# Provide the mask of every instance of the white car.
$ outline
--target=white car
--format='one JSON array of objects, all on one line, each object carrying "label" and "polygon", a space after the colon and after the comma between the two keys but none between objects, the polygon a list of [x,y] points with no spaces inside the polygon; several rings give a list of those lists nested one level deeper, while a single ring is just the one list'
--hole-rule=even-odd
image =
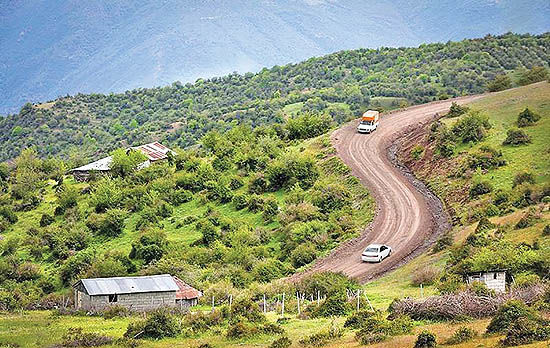
[{"label": "white car", "polygon": [[371,244],[366,247],[361,256],[362,261],[367,262],[380,262],[384,259],[390,256],[392,251],[391,247],[383,244]]},{"label": "white car", "polygon": [[360,122],[357,128],[357,131],[361,133],[370,133],[376,130],[378,125],[378,122],[370,121],[363,121],[365,120],[361,121]]}]

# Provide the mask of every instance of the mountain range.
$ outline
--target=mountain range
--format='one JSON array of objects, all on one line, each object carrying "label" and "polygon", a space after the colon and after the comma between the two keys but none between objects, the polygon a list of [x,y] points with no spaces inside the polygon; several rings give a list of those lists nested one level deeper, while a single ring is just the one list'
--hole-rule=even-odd
[{"label": "mountain range", "polygon": [[198,78],[224,75],[233,72],[257,71],[263,67],[294,62],[336,51],[361,47],[410,46],[429,42],[455,40],[511,31],[537,33],[550,29],[550,3],[546,0],[519,1],[505,0],[414,1],[332,0],[215,0],[153,1],[107,0],[89,1],[65,0],[7,0],[0,3],[0,114],[17,112],[24,103],[49,100],[68,94],[99,92],[103,93],[118,92],[134,88],[166,85],[175,81],[188,82]]}]

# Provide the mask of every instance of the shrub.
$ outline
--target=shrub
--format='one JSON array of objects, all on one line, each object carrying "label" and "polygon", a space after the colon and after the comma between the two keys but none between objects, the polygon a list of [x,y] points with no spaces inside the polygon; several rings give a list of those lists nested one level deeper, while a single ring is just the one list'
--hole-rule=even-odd
[{"label": "shrub", "polygon": [[466,160],[466,166],[471,169],[475,169],[479,168],[484,169],[490,169],[500,167],[505,165],[506,163],[502,155],[502,152],[491,147],[487,146],[482,146],[479,150],[469,154]]},{"label": "shrub", "polygon": [[330,343],[334,340],[343,336],[343,330],[339,328],[332,322],[330,327],[328,330],[324,330],[314,334],[306,337],[300,340],[299,343],[304,346],[318,347],[326,345]]},{"label": "shrub", "polygon": [[347,317],[345,323],[344,322],[344,327],[354,329],[359,329],[364,326],[367,321],[368,320],[373,317],[378,316],[381,314],[375,311],[366,310],[362,310],[360,311],[355,311],[352,315]]},{"label": "shrub", "polygon": [[126,211],[119,209],[108,209],[105,214],[101,215],[90,215],[87,221],[87,226],[93,231],[105,236],[110,237],[116,237],[122,233],[124,227],[124,223],[127,213]]},{"label": "shrub", "polygon": [[456,122],[452,127],[452,131],[455,135],[461,139],[463,143],[474,142],[479,142],[485,137],[486,133],[491,127],[487,116],[482,115],[478,112],[470,112],[470,113]]},{"label": "shrub", "polygon": [[491,192],[492,190],[492,185],[487,181],[486,181],[478,179],[473,181],[473,183],[469,190],[469,196],[472,200],[473,199],[481,195],[483,195]]},{"label": "shrub", "polygon": [[531,208],[525,213],[515,225],[515,229],[521,229],[526,228],[531,226],[535,223],[538,218],[538,217],[535,210]]},{"label": "shrub", "polygon": [[540,120],[541,116],[533,112],[527,108],[519,114],[517,119],[517,123],[518,127],[526,127],[534,124],[539,120]]},{"label": "shrub", "polygon": [[351,304],[347,300],[345,293],[341,292],[335,294],[329,295],[314,312],[314,316],[319,317],[324,317],[341,316],[346,314],[350,312],[352,308]]},{"label": "shrub", "polygon": [[534,175],[530,172],[528,172],[524,171],[524,172],[517,173],[514,178],[513,184],[513,188],[524,183],[534,184],[535,183],[535,179]]},{"label": "shrub", "polygon": [[544,341],[550,339],[550,322],[546,321],[536,321],[525,318],[520,318],[512,323],[506,332],[506,336],[500,343],[504,346],[518,346],[528,344],[537,341]]},{"label": "shrub", "polygon": [[228,328],[226,333],[226,337],[232,339],[239,339],[252,336],[258,333],[258,329],[252,324],[244,321],[237,321],[230,324]]},{"label": "shrub", "polygon": [[118,317],[124,317],[129,316],[130,312],[128,308],[121,305],[111,305],[104,310],[102,314],[105,319],[112,319]]},{"label": "shrub", "polygon": [[500,75],[495,76],[495,78],[487,84],[487,87],[488,91],[493,92],[501,91],[512,87],[512,83],[510,78],[509,76],[504,74],[500,74]]},{"label": "shrub", "polygon": [[453,345],[469,341],[473,339],[477,336],[478,333],[474,330],[467,327],[459,327],[453,334],[446,342],[446,344]]},{"label": "shrub", "polygon": [[79,197],[79,192],[76,188],[72,186],[62,185],[59,189],[56,195],[59,206],[64,210],[71,208],[77,205],[78,195]]},{"label": "shrub", "polygon": [[244,194],[236,194],[235,196],[234,194],[232,201],[235,206],[235,207],[237,210],[241,210],[247,207],[249,198],[248,195]]},{"label": "shrub", "polygon": [[415,160],[418,160],[422,158],[424,154],[425,149],[422,145],[418,144],[411,149],[410,153],[411,157]]},{"label": "shrub", "polygon": [[436,347],[436,336],[432,333],[428,331],[425,330],[419,334],[415,343],[414,348],[432,348]]},{"label": "shrub", "polygon": [[267,283],[272,280],[280,278],[284,275],[285,271],[285,267],[280,261],[273,259],[268,259],[261,261],[255,265],[252,271],[253,278],[261,282]]},{"label": "shrub", "polygon": [[308,264],[314,261],[316,257],[316,250],[313,245],[308,243],[304,243],[295,248],[292,252],[290,256],[290,261],[291,259],[292,265],[296,268],[298,268]]},{"label": "shrub", "polygon": [[452,102],[450,109],[446,116],[450,118],[461,116],[469,111],[469,108],[465,106],[462,106],[456,103],[457,102]]},{"label": "shrub", "polygon": [[308,112],[306,113],[289,119],[284,127],[287,130],[289,139],[305,139],[314,137],[322,134],[328,131],[332,125],[332,119],[327,115],[322,115]]},{"label": "shrub", "polygon": [[111,337],[92,332],[83,332],[83,328],[69,328],[67,333],[63,336],[62,347],[95,347],[112,344],[114,339]]},{"label": "shrub", "polygon": [[268,182],[264,176],[263,174],[259,173],[254,176],[251,179],[248,186],[248,191],[253,194],[261,194],[267,191],[268,186]]},{"label": "shrub", "polygon": [[531,139],[523,130],[519,129],[511,129],[507,131],[507,136],[503,143],[503,145],[510,145],[517,146],[519,145],[531,143]]},{"label": "shrub", "polygon": [[432,249],[433,254],[443,250],[447,247],[452,245],[453,243],[453,235],[451,231],[447,231],[442,235],[438,238]]},{"label": "shrub", "polygon": [[352,196],[350,191],[343,185],[338,183],[333,183],[325,185],[320,184],[315,186],[312,195],[312,203],[320,209],[322,213],[328,214],[334,211],[342,209],[345,206],[350,204]]},{"label": "shrub", "polygon": [[548,78],[548,74],[547,69],[541,66],[535,66],[530,69],[523,72],[518,81],[518,83],[522,86],[538,82],[543,81]]},{"label": "shrub", "polygon": [[249,211],[254,212],[258,212],[262,210],[264,205],[264,199],[262,196],[256,195],[251,195],[248,200],[248,207]]},{"label": "shrub", "polygon": [[247,297],[243,297],[236,300],[233,304],[231,308],[231,315],[234,317],[240,317],[245,318],[251,322],[263,322],[266,320],[261,310],[259,305]]},{"label": "shrub", "polygon": [[175,337],[180,333],[181,329],[178,323],[173,316],[169,314],[166,310],[160,309],[150,313],[145,320],[140,321],[129,324],[124,336],[128,338],[149,338],[158,339],[168,337]]},{"label": "shrub", "polygon": [[217,309],[206,314],[202,311],[198,311],[193,313],[189,313],[185,316],[184,325],[191,329],[192,333],[197,334],[206,331],[215,326],[219,325],[222,321],[222,314]]},{"label": "shrub", "polygon": [[273,336],[276,335],[284,334],[285,330],[278,324],[272,323],[266,323],[259,328],[259,331],[265,334]]},{"label": "shrub", "polygon": [[436,268],[428,266],[421,269],[415,272],[412,279],[412,284],[416,286],[418,286],[421,284],[426,285],[430,285],[434,283],[437,279],[439,272]]},{"label": "shrub", "polygon": [[275,340],[270,344],[269,348],[289,348],[292,344],[292,342],[288,337],[284,336],[285,337],[281,337]]},{"label": "shrub", "polygon": [[279,210],[278,203],[276,199],[271,197],[269,197],[264,200],[263,212],[262,216],[265,221],[269,222],[273,221],[278,214]]},{"label": "shrub", "polygon": [[5,205],[0,207],[0,218],[2,217],[7,221],[12,224],[17,222],[18,220],[17,216],[13,210],[11,206],[10,206]]},{"label": "shrub", "polygon": [[56,222],[55,221],[54,217],[48,214],[42,214],[40,221],[40,227],[44,227],[48,226],[54,222]]},{"label": "shrub", "polygon": [[141,259],[147,264],[148,264],[156,260],[160,260],[168,244],[165,236],[162,232],[158,231],[150,231],[140,237],[138,241],[132,243],[132,248],[129,256],[130,258]]},{"label": "shrub", "polygon": [[549,236],[550,234],[550,225],[546,225],[543,230],[543,236]]},{"label": "shrub", "polygon": [[518,300],[509,300],[501,305],[497,311],[497,312],[486,329],[487,333],[502,333],[506,331],[511,325],[514,322],[521,318],[534,319],[534,314],[530,308],[522,302]]}]

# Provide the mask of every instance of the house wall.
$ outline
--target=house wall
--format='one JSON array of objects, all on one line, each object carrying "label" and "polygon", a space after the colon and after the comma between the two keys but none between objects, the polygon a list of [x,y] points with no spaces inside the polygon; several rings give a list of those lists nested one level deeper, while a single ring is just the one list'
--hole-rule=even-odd
[{"label": "house wall", "polygon": [[[482,272],[479,278],[478,277],[470,276],[468,278],[468,283],[471,283],[475,281],[479,281],[485,284],[488,288],[493,290],[496,292],[505,292],[506,288],[506,281],[505,272]],[[496,273],[496,279],[494,278]]]},{"label": "house wall", "polygon": [[138,293],[126,294],[118,294],[116,302],[109,302],[109,295],[100,295],[90,296],[83,292],[76,290],[79,292],[76,303],[77,308],[88,310],[102,310],[109,306],[120,305],[134,311],[145,311],[168,306],[176,306],[176,291],[164,292]]}]

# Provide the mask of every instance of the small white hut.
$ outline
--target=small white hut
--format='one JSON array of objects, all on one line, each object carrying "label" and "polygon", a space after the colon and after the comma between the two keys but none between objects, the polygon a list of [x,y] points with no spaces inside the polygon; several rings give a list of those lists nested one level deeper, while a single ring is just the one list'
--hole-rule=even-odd
[{"label": "small white hut", "polygon": [[490,270],[488,271],[472,272],[467,275],[467,283],[470,284],[474,282],[480,282],[486,285],[490,289],[496,292],[505,292],[506,288],[506,270]]}]

